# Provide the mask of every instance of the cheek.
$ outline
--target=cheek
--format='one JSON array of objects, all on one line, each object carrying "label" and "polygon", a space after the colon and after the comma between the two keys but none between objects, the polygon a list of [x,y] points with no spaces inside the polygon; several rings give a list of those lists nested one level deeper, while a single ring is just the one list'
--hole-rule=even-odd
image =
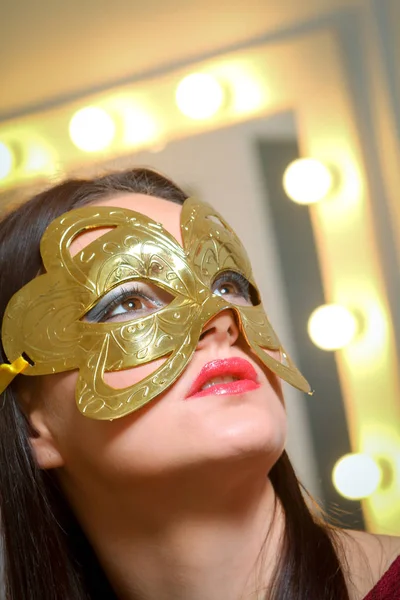
[{"label": "cheek", "polygon": [[[280,377],[274,373],[254,354],[253,358],[257,363],[264,373],[267,378],[269,383],[283,406],[285,405],[284,397],[283,392],[282,381]],[[278,350],[272,350],[264,349],[264,352],[270,356],[278,362],[282,362],[281,357],[281,352]]]},{"label": "cheek", "polygon": [[[89,468],[95,471],[102,470],[101,464],[107,469],[108,458],[114,456],[114,446],[121,436],[122,447],[128,441],[123,452],[132,447],[133,437],[133,430],[137,430],[137,421],[141,421],[150,411],[154,405],[154,401],[121,419],[109,420],[102,421],[89,418],[83,415],[76,405],[75,393],[78,376],[77,371],[44,376],[37,382],[39,395],[42,400],[42,409],[47,426],[63,458],[67,471],[77,473]],[[126,370],[106,373],[104,377],[107,384],[116,389],[132,386],[154,372],[167,360],[160,359],[144,365]],[[148,441],[149,433],[160,430],[160,434],[164,426],[163,419],[161,423],[152,417],[149,424],[147,415],[144,430],[145,435],[139,438],[145,447]],[[136,426],[129,432],[134,422]]]},{"label": "cheek", "polygon": [[[60,450],[63,454],[65,459],[71,458],[76,451],[82,451],[82,445],[87,446],[87,440],[91,440],[89,446],[93,448],[106,445],[120,429],[124,429],[127,423],[133,421],[147,410],[147,404],[140,410],[132,413],[131,418],[117,419],[113,421],[105,421],[88,418],[80,412],[76,404],[76,386],[78,378],[78,371],[43,376],[38,383],[39,396],[42,400],[42,408],[47,426],[56,440]],[[104,374],[104,380],[111,388],[118,389],[133,386],[156,371],[168,359],[160,359],[144,365],[121,371],[108,372]]]},{"label": "cheek", "polygon": [[[94,429],[97,433],[107,429],[110,433],[110,428],[104,427],[111,422],[88,418],[81,413],[76,405],[76,386],[78,378],[78,371],[72,371],[64,373],[42,376],[34,383],[37,385],[38,395],[42,400],[42,404],[47,424],[57,438],[70,440],[77,437],[78,431]],[[117,390],[129,387],[139,383],[159,369],[168,359],[162,358],[144,365],[124,370],[104,373],[104,380],[110,387]],[[117,419],[114,423],[121,420]]]}]

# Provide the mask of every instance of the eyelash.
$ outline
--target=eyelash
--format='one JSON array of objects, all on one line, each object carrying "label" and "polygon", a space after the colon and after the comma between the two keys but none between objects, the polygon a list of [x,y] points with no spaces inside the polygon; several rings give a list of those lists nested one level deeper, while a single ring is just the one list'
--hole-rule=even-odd
[{"label": "eyelash", "polygon": [[[246,300],[250,300],[250,285],[248,280],[244,276],[239,273],[235,271],[227,271],[216,277],[213,284],[213,289],[216,283],[220,285],[227,282],[231,283],[235,283],[237,284]],[[235,295],[240,295],[239,293]]]}]

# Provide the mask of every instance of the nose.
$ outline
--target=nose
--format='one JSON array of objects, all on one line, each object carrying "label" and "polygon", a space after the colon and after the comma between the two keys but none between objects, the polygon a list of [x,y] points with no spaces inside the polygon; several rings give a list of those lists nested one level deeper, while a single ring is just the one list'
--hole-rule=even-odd
[{"label": "nose", "polygon": [[196,348],[199,350],[210,344],[227,344],[231,346],[234,345],[238,338],[240,333],[233,311],[230,309],[226,309],[215,316],[205,325],[201,334]]}]

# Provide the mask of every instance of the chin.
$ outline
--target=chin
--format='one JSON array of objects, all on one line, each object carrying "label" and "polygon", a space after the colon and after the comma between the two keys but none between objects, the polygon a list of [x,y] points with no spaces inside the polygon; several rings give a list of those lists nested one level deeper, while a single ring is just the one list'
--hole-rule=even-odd
[{"label": "chin", "polygon": [[286,440],[286,416],[284,408],[277,396],[260,391],[254,394],[227,397],[209,396],[182,402],[161,402],[145,412],[135,422],[133,426],[125,427],[114,440],[112,458],[110,462],[120,464],[119,468],[128,478],[130,471],[132,476],[157,477],[164,478],[182,473],[197,475],[203,468],[228,466],[230,462],[235,463],[248,459],[256,464],[258,456],[266,472],[275,462],[283,450]]},{"label": "chin", "polygon": [[204,452],[208,450],[210,454],[222,459],[227,458],[244,459],[248,457],[264,457],[269,462],[276,459],[282,452],[286,442],[286,420],[271,419],[268,415],[254,415],[249,410],[247,416],[244,410],[241,418],[233,419],[225,419],[224,423],[218,422],[214,423],[214,427],[207,433],[208,440],[204,440]]}]

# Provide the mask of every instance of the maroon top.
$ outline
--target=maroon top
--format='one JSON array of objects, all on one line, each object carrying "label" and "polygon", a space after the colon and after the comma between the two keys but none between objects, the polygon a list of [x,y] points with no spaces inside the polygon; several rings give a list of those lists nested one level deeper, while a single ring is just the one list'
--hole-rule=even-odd
[{"label": "maroon top", "polygon": [[376,585],[367,595],[363,600],[400,600],[400,555],[392,564],[388,571],[381,578]]}]

